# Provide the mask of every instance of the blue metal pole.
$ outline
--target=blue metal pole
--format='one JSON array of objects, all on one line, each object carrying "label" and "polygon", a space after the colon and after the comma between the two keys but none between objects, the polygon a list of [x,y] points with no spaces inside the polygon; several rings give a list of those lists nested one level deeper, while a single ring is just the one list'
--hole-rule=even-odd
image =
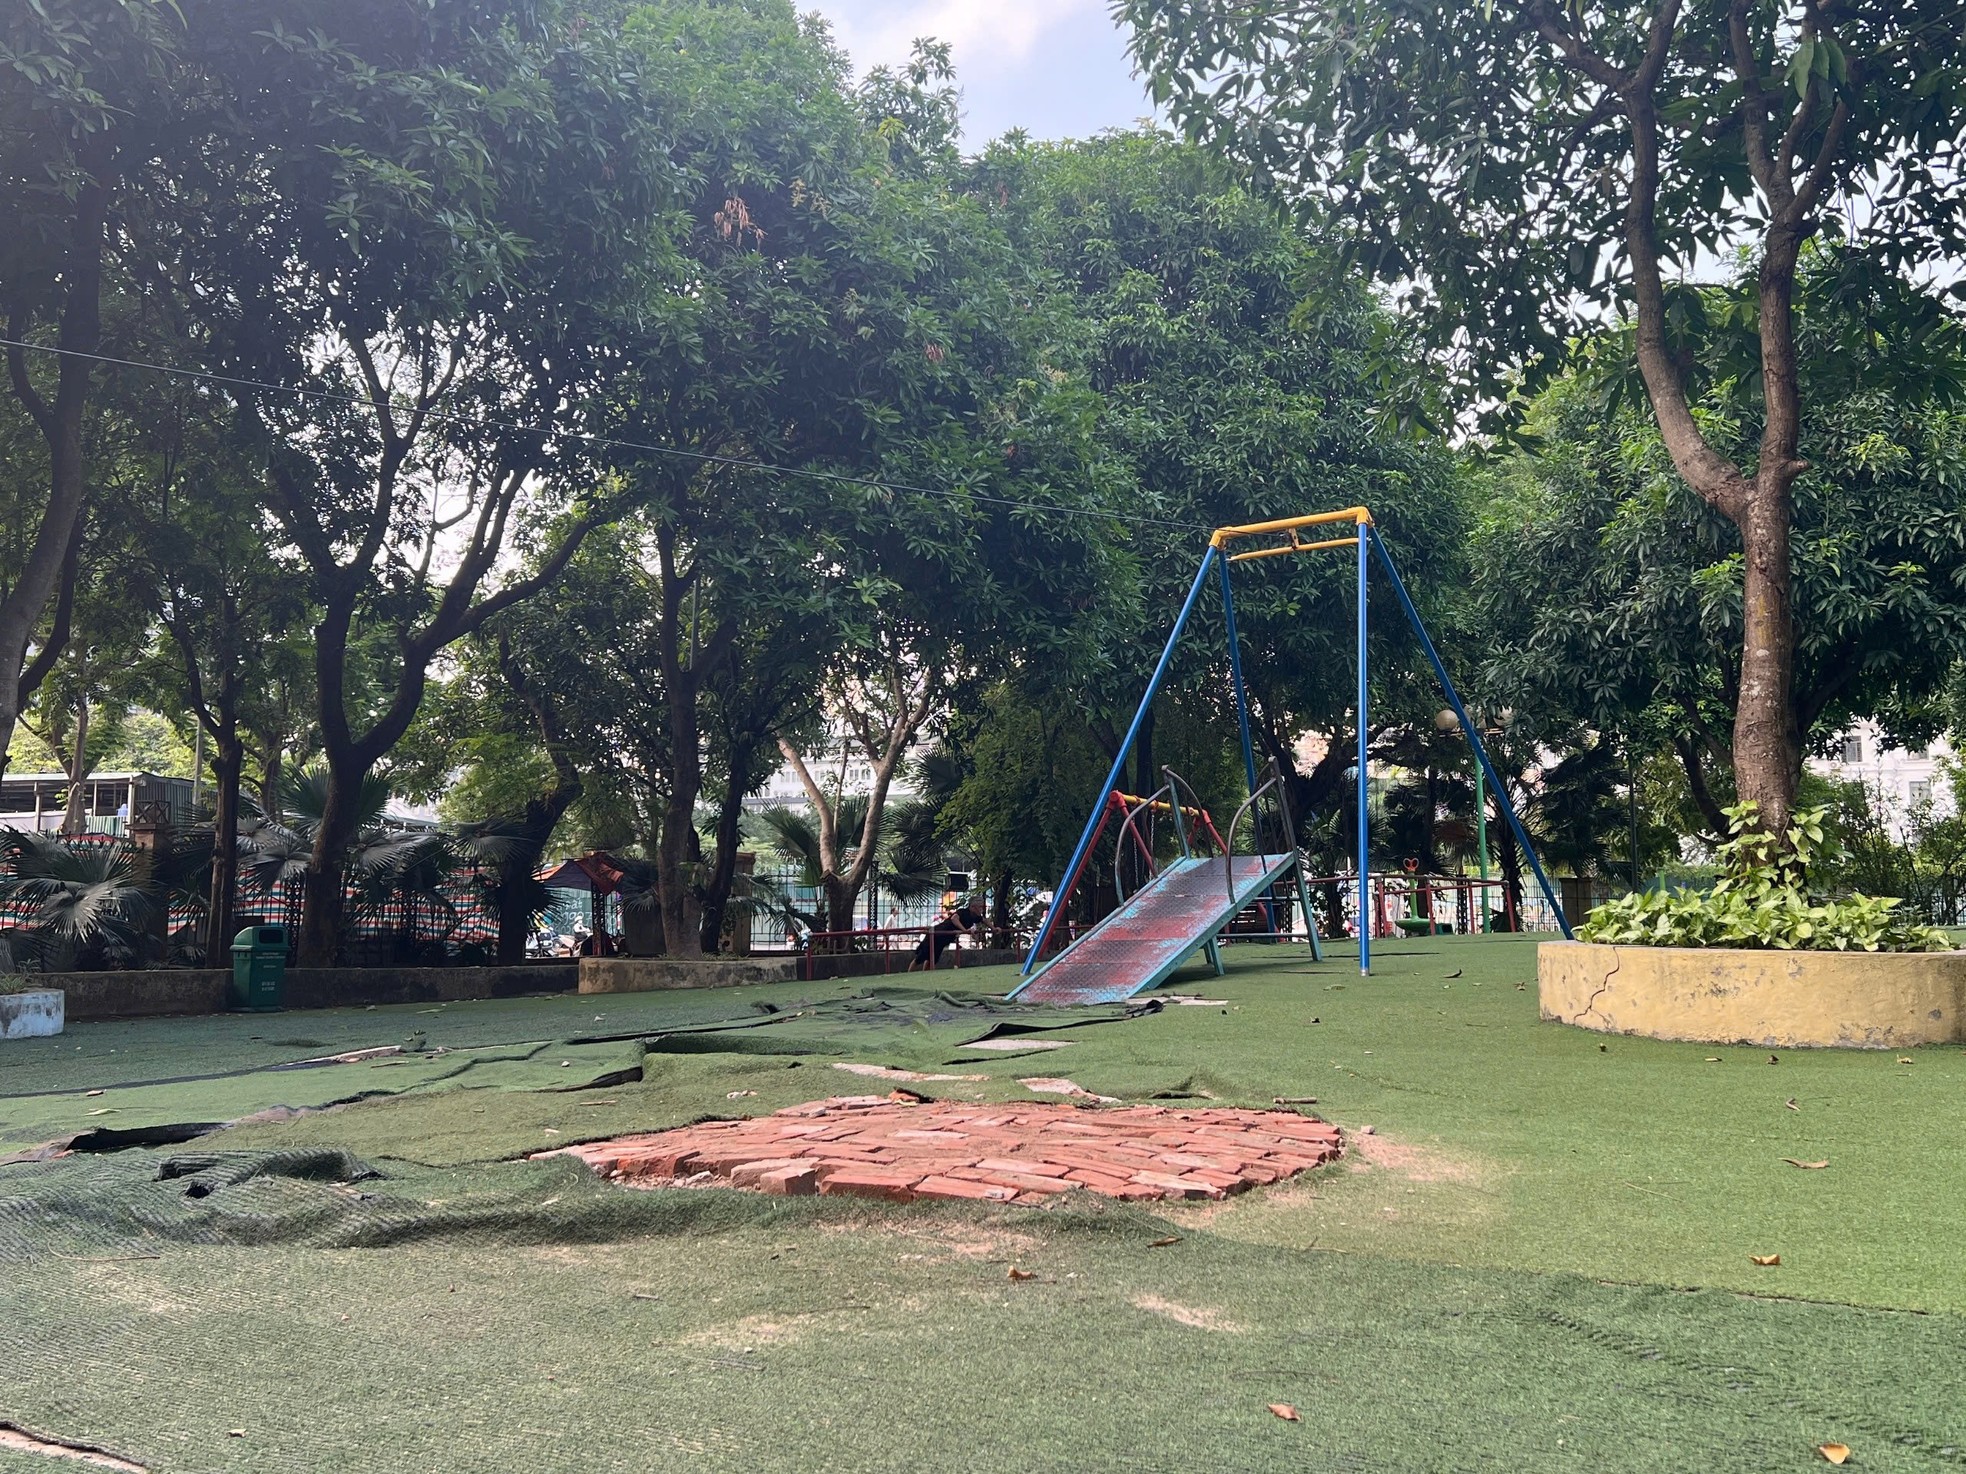
[{"label": "blue metal pole", "polygon": [[1382,541],[1375,535],[1372,540],[1398,599],[1442,688],[1468,739],[1482,771],[1513,831],[1558,922],[1560,930],[1567,939],[1574,939],[1571,926],[1549,881],[1504,786],[1493,768],[1477,730],[1468,715]]},{"label": "blue metal pole", "polygon": [[1045,920],[1021,969],[1022,975],[1030,975],[1089,848],[1106,800],[1118,783],[1141,726],[1173,658],[1181,633],[1205,586],[1212,562],[1220,553],[1212,544],[1205,554],[1194,581],[1175,622],[1144,695],[1114,761],[1076,849],[1060,881]]},{"label": "blue metal pole", "polygon": [[1361,976],[1369,976],[1371,915],[1370,896],[1368,790],[1368,697],[1369,687],[1368,640],[1369,524],[1361,520],[1357,526],[1357,743],[1356,766],[1358,913],[1359,964]]}]

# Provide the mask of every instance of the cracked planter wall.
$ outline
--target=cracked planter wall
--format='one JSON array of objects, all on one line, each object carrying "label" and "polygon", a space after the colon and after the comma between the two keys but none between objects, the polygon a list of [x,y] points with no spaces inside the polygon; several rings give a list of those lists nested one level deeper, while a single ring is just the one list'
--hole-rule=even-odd
[{"label": "cracked planter wall", "polygon": [[1966,1042],[1966,952],[1892,954],[1644,947],[1555,941],[1537,948],[1541,1017],[1604,1032],[1713,1043],[1744,1043],[1767,1047],[1844,1047],[1898,1049],[1921,1044]]}]

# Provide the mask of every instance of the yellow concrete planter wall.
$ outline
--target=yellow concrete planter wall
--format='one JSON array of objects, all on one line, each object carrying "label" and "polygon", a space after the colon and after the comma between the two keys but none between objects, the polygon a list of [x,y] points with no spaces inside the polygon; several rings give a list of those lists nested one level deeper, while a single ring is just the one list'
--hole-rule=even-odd
[{"label": "yellow concrete planter wall", "polygon": [[1667,1039],[1780,1047],[1825,1046],[1894,1049],[1921,1044],[1966,1042],[1966,952],[1896,954],[1644,947],[1557,941],[1538,948],[1539,991],[1542,1017],[1597,1030]]}]

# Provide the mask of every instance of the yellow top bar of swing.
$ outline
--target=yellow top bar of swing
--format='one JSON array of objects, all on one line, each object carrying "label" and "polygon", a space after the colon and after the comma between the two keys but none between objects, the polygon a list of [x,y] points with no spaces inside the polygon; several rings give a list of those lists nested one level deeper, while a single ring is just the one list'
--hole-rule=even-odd
[{"label": "yellow top bar of swing", "polygon": [[[1264,551],[1260,556],[1271,556],[1355,544],[1356,538],[1335,539],[1306,544],[1299,541],[1295,535],[1298,529],[1350,521],[1359,525],[1371,525],[1373,520],[1369,510],[1362,505],[1336,511],[1242,525],[1218,527],[1210,538],[1210,547],[1221,548],[1239,538],[1279,533],[1292,534],[1289,546]],[[1233,561],[1260,555],[1253,553],[1238,555]]]},{"label": "yellow top bar of swing", "polygon": [[1280,547],[1260,549],[1229,555],[1229,562],[1235,562],[1289,555],[1297,553],[1343,547],[1356,547],[1358,538],[1354,535],[1350,537],[1322,540],[1309,543],[1296,542]]}]

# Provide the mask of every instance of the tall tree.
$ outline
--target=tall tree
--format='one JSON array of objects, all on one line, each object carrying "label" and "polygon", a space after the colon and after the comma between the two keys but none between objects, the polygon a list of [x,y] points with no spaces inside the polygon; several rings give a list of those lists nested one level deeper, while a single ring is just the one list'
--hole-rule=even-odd
[{"label": "tall tree", "polygon": [[[673,178],[666,135],[620,40],[618,14],[595,26],[556,4],[394,6],[289,0],[272,16],[212,0],[193,11],[189,48],[219,97],[207,165],[155,223],[166,256],[159,277],[181,283],[224,360],[239,376],[283,386],[240,397],[264,446],[274,510],[310,576],[317,610],[314,667],[328,785],[306,880],[300,956],[321,965],[336,953],[344,894],[340,860],[355,830],[363,783],[415,718],[437,653],[551,582],[588,530],[613,514],[607,493],[545,428],[600,382],[592,342],[604,317],[645,279]],[[372,701],[350,680],[355,646],[366,635],[393,649]],[[499,576],[501,551],[521,531],[551,539],[544,555],[522,576]],[[571,496],[583,505],[571,519],[548,520]]]},{"label": "tall tree", "polygon": [[[686,288],[651,304],[642,333],[626,336],[607,431],[624,443],[614,461],[648,512],[639,524],[652,591],[647,624],[664,711],[662,809],[649,834],[667,946],[687,955],[703,935],[696,812],[709,773],[704,725],[713,683],[742,683],[747,630],[772,627],[807,605],[820,627],[850,634],[874,588],[905,618],[931,607],[926,624],[947,640],[962,622],[1008,641],[1046,638],[1036,609],[1071,597],[1106,557],[1069,515],[1101,492],[1098,469],[1070,459],[1086,449],[1073,390],[1041,374],[1013,253],[979,201],[951,190],[934,127],[924,139],[900,112],[869,120],[845,89],[845,61],[779,5],[758,5],[744,24],[729,6],[677,6],[651,15],[644,38],[654,55],[686,54],[706,70],[702,95],[731,99],[730,111],[697,110],[686,159],[698,186],[681,240],[692,265]],[[868,100],[877,112],[935,91],[926,62],[913,79],[884,82]],[[1017,634],[997,618],[1008,602],[1028,613]]]},{"label": "tall tree", "polygon": [[[1372,372],[1375,357],[1398,338],[1397,326],[1320,243],[1321,231],[1293,226],[1202,151],[1156,132],[1054,147],[1006,142],[982,159],[978,172],[1020,246],[1039,265],[1061,311],[1055,362],[1080,375],[1099,397],[1097,442],[1131,488],[1128,550],[1144,575],[1143,596],[1120,629],[1083,630],[1071,677],[1101,743],[1114,753],[1145,676],[1139,653],[1163,639],[1213,527],[1368,503],[1430,618],[1458,582],[1462,473],[1444,444],[1403,435],[1378,412],[1382,387]],[[1353,724],[1352,578],[1339,552],[1243,564],[1235,570],[1237,610],[1260,761],[1275,760],[1290,780],[1293,811],[1300,820],[1340,799],[1349,744],[1334,741],[1312,772],[1298,772],[1298,740],[1310,729],[1333,736]],[[1160,786],[1154,729],[1180,711],[1234,739],[1220,602],[1211,589],[1136,755],[1136,785],[1143,794]],[[1373,626],[1382,722],[1434,709],[1412,680],[1420,664],[1400,621],[1382,618]]]},{"label": "tall tree", "polygon": [[[1136,28],[1134,51],[1177,120],[1289,196],[1329,202],[1352,259],[1389,282],[1458,362],[1471,390],[1504,390],[1517,372],[1550,372],[1578,319],[1614,301],[1632,317],[1635,354],[1663,445],[1680,477],[1736,529],[1743,553],[1742,637],[1731,743],[1739,788],[1775,834],[1785,830],[1800,771],[1801,735],[1795,720],[1794,483],[1808,468],[1792,301],[1803,245],[1824,228],[1849,231],[1871,257],[1899,267],[1958,252],[1966,233],[1960,158],[1966,139],[1966,31],[1951,0],[1863,3],[1649,0],[1505,0],[1477,7],[1445,0],[1304,5],[1295,0],[1122,0],[1118,12]],[[1684,356],[1674,351],[1676,281],[1697,269],[1706,252],[1751,245],[1757,261],[1758,435],[1728,444],[1695,414]]]},{"label": "tall tree", "polygon": [[19,507],[25,546],[0,569],[0,765],[17,718],[47,663],[29,664],[31,646],[50,656],[70,628],[60,608],[46,624],[51,599],[63,601],[75,576],[74,550],[90,477],[86,422],[100,378],[105,278],[128,241],[120,221],[133,176],[144,169],[163,129],[179,16],[175,7],[152,0],[44,0],[9,7],[0,22],[0,253],[0,320],[4,320],[9,390],[42,441],[40,495]]},{"label": "tall tree", "polygon": [[[1483,636],[1491,702],[1547,726],[1582,720],[1641,748],[1671,751],[1708,833],[1723,837],[1736,767],[1729,724],[1741,684],[1747,577],[1738,529],[1678,479],[1660,433],[1628,393],[1629,333],[1606,332],[1582,343],[1571,370],[1536,399],[1526,421],[1535,448],[1498,467],[1495,496],[1478,527],[1471,623]],[[1874,274],[1866,285],[1849,264],[1817,252],[1797,287],[1800,388],[1814,407],[1798,445],[1809,466],[1793,484],[1792,584],[1795,630],[1790,717],[1805,750],[1866,716],[1908,742],[1929,741],[1944,724],[1943,697],[1951,673],[1966,656],[1966,617],[1956,593],[1966,575],[1966,531],[1957,491],[1966,475],[1966,332],[1938,295]],[[1708,436],[1731,455],[1759,436],[1753,280],[1687,295],[1688,381]]]}]

